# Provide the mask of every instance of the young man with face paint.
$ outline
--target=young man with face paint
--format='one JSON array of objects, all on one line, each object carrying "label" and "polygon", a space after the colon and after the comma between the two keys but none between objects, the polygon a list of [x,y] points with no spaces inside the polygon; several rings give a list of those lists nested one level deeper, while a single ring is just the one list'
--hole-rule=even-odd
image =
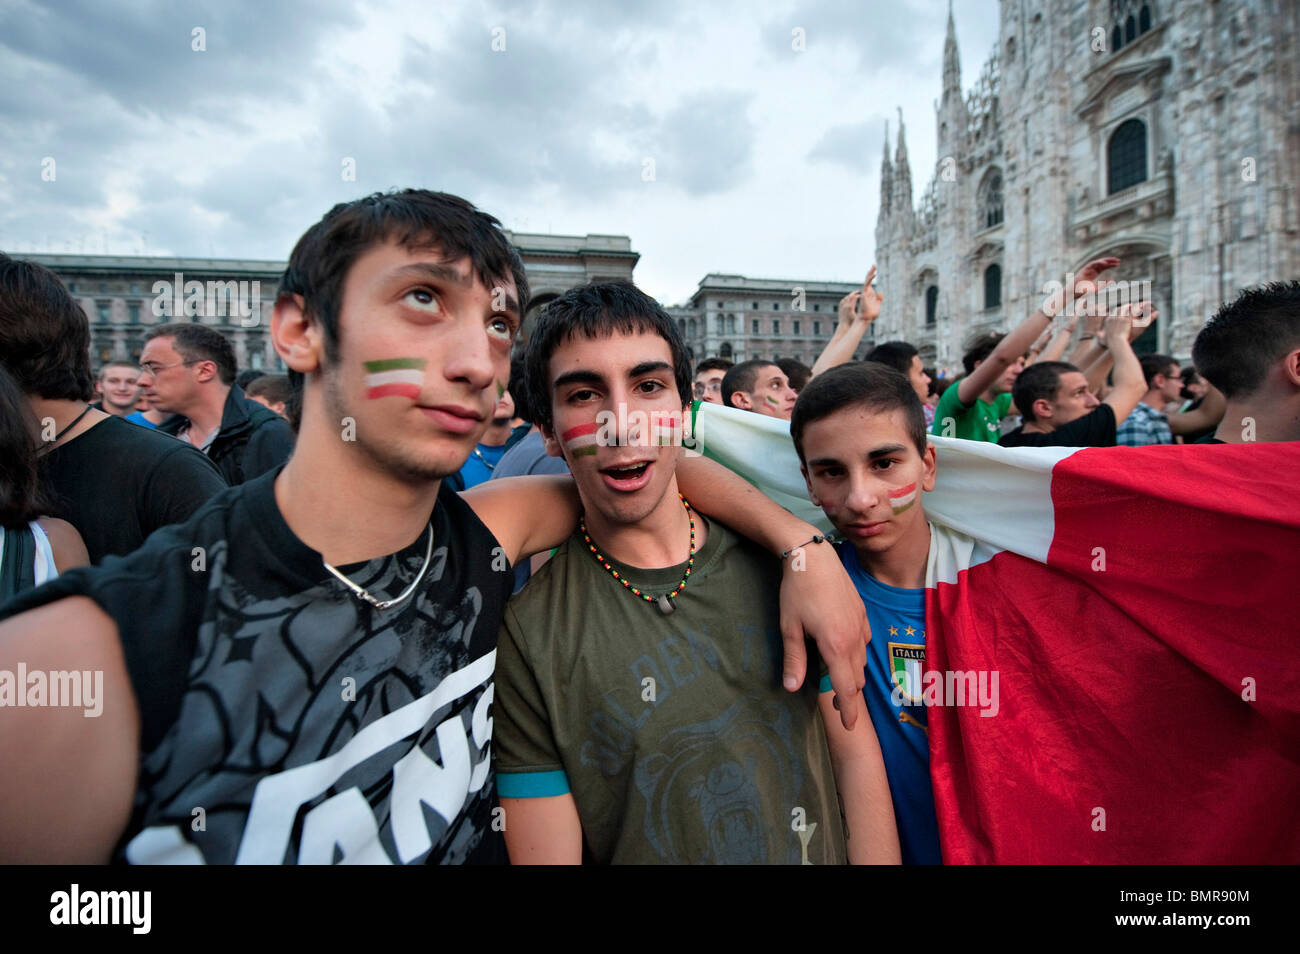
[{"label": "young man with face paint", "polygon": [[[490,750],[496,635],[515,559],[564,540],[577,520],[577,497],[566,477],[493,481],[461,496],[443,486],[479,441],[497,400],[528,293],[522,264],[493,219],[458,197],[417,189],[339,204],[299,240],[282,281],[272,327],[273,341],[303,399],[297,450],[284,466],[220,494],[185,522],[159,530],[137,551],[89,571],[72,571],[6,605],[0,625],[0,669],[102,671],[102,714],[90,720],[74,709],[9,707],[0,725],[0,841],[8,861],[79,862],[417,863],[497,860]],[[847,691],[864,627],[840,607],[819,615],[818,603],[836,603],[837,578],[826,589],[791,580],[796,597],[783,607],[817,632]],[[801,677],[802,628],[791,624],[787,669]]]},{"label": "young man with face paint", "polygon": [[875,362],[840,365],[814,378],[801,394],[792,419],[791,432],[811,498],[832,521],[841,539],[835,546],[866,607],[874,637],[868,649],[866,700],[884,758],[904,864],[937,864],[942,862],[930,776],[926,710],[921,703],[921,678],[925,655],[925,573],[932,534],[920,496],[935,486],[936,450],[927,442],[922,406],[912,383],[897,370]]},{"label": "young man with face paint", "polygon": [[723,405],[788,420],[797,396],[785,374],[777,364],[759,358],[737,364],[727,371],[722,382]]},{"label": "young man with face paint", "polygon": [[779,674],[778,560],[697,511],[678,483],[683,418],[691,402],[690,366],[677,326],[656,302],[626,282],[601,282],[571,290],[548,305],[530,337],[527,355],[529,402],[538,414],[549,452],[567,461],[581,496],[584,521],[507,608],[499,647],[495,740],[507,843],[515,863],[645,863],[896,863],[898,849],[878,744],[865,719],[850,733],[841,726],[828,691],[785,692]]}]

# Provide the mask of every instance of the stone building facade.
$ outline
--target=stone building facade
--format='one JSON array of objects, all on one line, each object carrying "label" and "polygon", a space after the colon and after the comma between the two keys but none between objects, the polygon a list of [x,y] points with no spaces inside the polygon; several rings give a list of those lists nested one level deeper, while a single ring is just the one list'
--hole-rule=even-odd
[{"label": "stone building facade", "polygon": [[[695,362],[708,357],[725,357],[737,362],[760,357],[774,360],[791,357],[811,366],[829,341],[836,325],[838,302],[861,285],[852,283],[748,278],[744,276],[712,273],[705,276],[687,304],[666,309],[677,321]],[[874,338],[864,338],[858,350],[857,358],[873,346]]]},{"label": "stone building facade", "polygon": [[966,340],[985,330],[1005,330],[1038,307],[1045,284],[1103,254],[1122,257],[1116,279],[1149,282],[1161,319],[1135,345],[1140,352],[1160,350],[1186,360],[1197,331],[1221,303],[1246,286],[1300,275],[1300,11],[1290,0],[1039,0],[1001,0],[999,43],[970,92],[964,92],[951,10],[944,49],[941,98],[935,104],[938,161],[919,203],[915,205],[901,115],[893,157],[886,137],[876,241],[884,306],[876,337],[916,342],[927,362],[958,371]]},{"label": "stone building facade", "polygon": [[[95,368],[110,360],[138,360],[150,327],[176,320],[196,320],[213,325],[232,339],[240,369],[265,369],[270,373],[285,370],[269,338],[270,320],[285,262],[145,256],[35,254],[24,256],[56,272],[90,318],[92,363]],[[595,235],[573,236],[507,232],[507,236],[521,252],[533,297],[525,323],[525,334],[536,309],[569,288],[597,278],[631,278],[638,257],[627,236]]]}]

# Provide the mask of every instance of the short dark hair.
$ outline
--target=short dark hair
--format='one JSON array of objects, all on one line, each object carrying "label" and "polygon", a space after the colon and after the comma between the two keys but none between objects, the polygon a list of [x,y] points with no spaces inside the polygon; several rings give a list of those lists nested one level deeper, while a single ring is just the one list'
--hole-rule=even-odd
[{"label": "short dark hair", "polygon": [[244,391],[249,398],[261,396],[270,404],[282,402],[287,406],[293,395],[293,390],[286,375],[279,374],[269,375],[264,374],[250,382]]},{"label": "short dark hair", "polygon": [[722,401],[726,406],[733,406],[731,400],[732,395],[738,392],[752,392],[758,373],[761,368],[772,366],[780,367],[775,361],[763,359],[751,359],[735,365],[727,371],[721,383]]},{"label": "short dark hair", "polygon": [[1250,395],[1263,384],[1272,365],[1286,354],[1300,346],[1300,279],[1284,282],[1275,282],[1244,290],[1235,300],[1223,306],[1205,325],[1195,339],[1192,351],[1193,362],[1201,375],[1228,398]]},{"label": "short dark hair", "polygon": [[1148,389],[1152,387],[1155,376],[1159,374],[1166,375],[1170,366],[1177,363],[1176,359],[1169,355],[1157,354],[1148,354],[1140,357],[1139,361]]},{"label": "short dark hair", "polygon": [[266,372],[259,369],[246,369],[238,372],[235,379],[235,384],[247,392],[248,385],[259,378],[266,376]]},{"label": "short dark hair", "polygon": [[47,512],[49,502],[45,497],[38,465],[39,426],[27,397],[13,376],[0,364],[0,527],[25,530],[26,524]]},{"label": "short dark hair", "polygon": [[111,360],[101,365],[96,375],[96,380],[102,381],[104,374],[109,368],[118,367],[123,367],[128,368],[138,373],[140,369],[136,362],[124,360]]},{"label": "short dark hair", "polygon": [[1027,423],[1036,420],[1033,410],[1033,403],[1039,399],[1054,400],[1061,387],[1061,376],[1065,373],[1080,371],[1076,366],[1067,362],[1055,361],[1042,361],[1028,366],[1018,376],[1012,390],[1013,402]]},{"label": "short dark hair", "polygon": [[1180,376],[1182,383],[1182,387],[1180,395],[1183,399],[1188,400],[1195,398],[1189,389],[1191,385],[1195,383],[1199,377],[1195,368],[1189,365],[1181,369]]},{"label": "short dark hair", "polygon": [[220,381],[228,386],[234,384],[237,366],[233,346],[224,334],[207,325],[178,322],[153,327],[145,336],[146,341],[164,337],[173,337],[175,350],[188,362],[211,361],[216,364]]},{"label": "short dark hair", "polygon": [[626,280],[606,280],[593,282],[573,288],[546,304],[536,321],[525,351],[525,386],[528,392],[529,409],[535,416],[534,423],[547,428],[553,425],[549,360],[562,344],[578,337],[591,339],[608,338],[616,334],[651,333],[664,338],[669,344],[681,406],[685,407],[693,398],[691,369],[688,351],[677,325],[658,302]]},{"label": "short dark hair", "polygon": [[524,354],[520,352],[512,356],[509,375],[508,387],[515,405],[515,416],[530,424],[535,423],[536,416],[531,403],[527,385],[526,360]]},{"label": "short dark hair", "polygon": [[923,371],[929,379],[928,392],[929,396],[936,396],[941,394],[941,383],[935,367],[924,367]]},{"label": "short dark hair", "polygon": [[89,321],[86,314],[51,270],[39,264],[15,259],[0,253],[0,359],[23,392],[51,400],[90,400],[94,392],[94,377],[91,370]]},{"label": "short dark hair", "polygon": [[706,371],[717,370],[728,371],[735,363],[729,359],[720,357],[712,357],[705,359],[698,363],[695,369],[696,376]]},{"label": "short dark hair", "polygon": [[783,358],[776,361],[777,365],[785,374],[792,389],[798,394],[812,377],[812,370],[808,366],[793,358]]},{"label": "short dark hair", "polygon": [[872,411],[888,412],[897,409],[902,410],[908,435],[920,454],[924,454],[928,444],[923,407],[907,377],[887,365],[873,362],[851,362],[836,366],[814,377],[797,398],[791,420],[791,436],[801,461],[806,464],[803,448],[803,436],[807,426],[845,408],[860,405]]},{"label": "short dark hair", "polygon": [[[486,287],[512,278],[516,289],[521,315],[527,310],[529,287],[520,255],[506,238],[499,221],[458,196],[429,190],[410,189],[374,194],[336,205],[298,239],[278,287],[277,300],[294,295],[302,296],[307,314],[320,321],[324,334],[326,358],[331,363],[337,360],[339,317],[345,279],[354,262],[372,247],[392,240],[409,250],[436,246],[449,258],[469,257],[473,272]],[[288,375],[295,388],[303,386],[302,374],[291,370]]]},{"label": "short dark hair", "polygon": [[976,363],[986,361],[1000,342],[1005,337],[1005,333],[989,332],[978,336],[969,343],[962,360],[966,375],[973,373]]},{"label": "short dark hair", "polygon": [[906,376],[911,372],[913,358],[919,353],[915,347],[905,341],[889,341],[876,346],[865,356],[864,360],[884,364],[895,369]]}]

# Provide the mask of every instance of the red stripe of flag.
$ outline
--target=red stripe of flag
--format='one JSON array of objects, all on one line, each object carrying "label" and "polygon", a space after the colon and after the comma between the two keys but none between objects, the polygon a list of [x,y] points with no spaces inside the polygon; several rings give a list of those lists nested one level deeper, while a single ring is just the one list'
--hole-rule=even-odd
[{"label": "red stripe of flag", "polygon": [[566,444],[576,438],[590,434],[594,434],[598,429],[598,425],[594,422],[577,426],[566,431],[561,434],[561,441]]},{"label": "red stripe of flag", "polygon": [[422,390],[418,385],[407,383],[391,383],[367,389],[367,399],[375,399],[390,396],[402,396],[414,399],[418,398]]}]

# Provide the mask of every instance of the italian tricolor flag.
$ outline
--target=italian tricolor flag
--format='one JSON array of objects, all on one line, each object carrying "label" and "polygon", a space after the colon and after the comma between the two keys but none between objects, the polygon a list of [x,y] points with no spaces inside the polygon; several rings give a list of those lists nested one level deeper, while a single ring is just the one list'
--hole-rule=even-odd
[{"label": "italian tricolor flag", "polygon": [[[928,709],[931,772],[943,857],[949,863],[1300,863],[1300,633],[1293,593],[1300,576],[1300,443],[1089,448],[1004,448],[990,443],[931,437],[938,456],[937,487],[922,500],[932,533],[926,578],[926,672],[999,672],[1000,711],[985,718],[975,706]],[[809,501],[785,421],[705,403],[696,412],[694,435],[705,453],[746,477],[772,497],[826,530],[830,524]]]},{"label": "italian tricolor flag", "polygon": [[397,395],[414,399],[418,398],[423,388],[426,359],[416,358],[394,358],[365,362],[367,398],[374,399]]},{"label": "italian tricolor flag", "polygon": [[597,435],[598,425],[594,422],[569,429],[561,434],[561,442],[570,455],[576,457],[593,455],[597,453]]}]

